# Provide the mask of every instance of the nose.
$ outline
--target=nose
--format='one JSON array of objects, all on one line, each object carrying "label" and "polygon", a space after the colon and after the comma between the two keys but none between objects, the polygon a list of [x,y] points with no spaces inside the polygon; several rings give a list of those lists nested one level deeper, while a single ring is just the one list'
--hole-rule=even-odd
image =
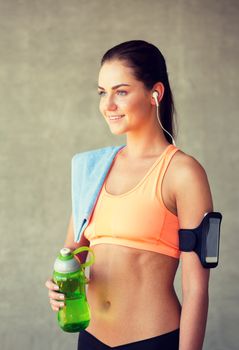
[{"label": "nose", "polygon": [[105,102],[104,108],[105,106],[105,109],[109,111],[113,111],[117,110],[117,106],[114,100],[114,97],[113,96],[109,96],[108,98],[107,96],[104,102]]}]

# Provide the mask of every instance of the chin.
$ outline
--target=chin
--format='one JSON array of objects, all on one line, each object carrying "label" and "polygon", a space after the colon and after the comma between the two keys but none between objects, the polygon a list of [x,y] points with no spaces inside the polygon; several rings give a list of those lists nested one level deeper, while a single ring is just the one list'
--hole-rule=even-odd
[{"label": "chin", "polygon": [[127,131],[127,127],[123,127],[121,124],[121,128],[119,125],[114,127],[114,125],[110,125],[108,124],[110,132],[114,135],[122,135],[126,134],[128,130]]},{"label": "chin", "polygon": [[117,130],[119,131],[113,130],[110,129],[110,132],[115,135],[122,135],[126,134],[126,131],[122,130],[124,131]]}]

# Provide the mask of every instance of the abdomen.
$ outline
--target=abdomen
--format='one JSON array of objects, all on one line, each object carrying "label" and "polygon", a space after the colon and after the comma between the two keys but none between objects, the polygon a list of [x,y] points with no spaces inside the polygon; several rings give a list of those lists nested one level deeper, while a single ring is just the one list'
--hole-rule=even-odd
[{"label": "abdomen", "polygon": [[92,247],[95,253],[95,262],[90,271],[90,282],[88,288],[87,295],[91,311],[91,321],[87,330],[92,334],[102,341],[111,346],[148,338],[162,334],[175,329],[179,328],[180,312],[181,308],[173,287],[173,283],[178,264],[178,260],[161,254],[117,245],[105,244],[100,244]]}]

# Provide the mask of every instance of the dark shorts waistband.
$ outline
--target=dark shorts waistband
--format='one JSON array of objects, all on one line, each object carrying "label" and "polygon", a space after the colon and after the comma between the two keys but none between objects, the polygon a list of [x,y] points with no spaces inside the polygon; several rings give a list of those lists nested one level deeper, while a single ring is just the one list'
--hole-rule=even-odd
[{"label": "dark shorts waistband", "polygon": [[145,349],[150,350],[178,350],[179,346],[179,329],[177,329],[161,335],[146,339],[113,347],[107,345],[102,342],[94,336],[85,330],[80,332],[78,340],[78,350],[106,350],[110,349],[121,350],[141,350]]}]

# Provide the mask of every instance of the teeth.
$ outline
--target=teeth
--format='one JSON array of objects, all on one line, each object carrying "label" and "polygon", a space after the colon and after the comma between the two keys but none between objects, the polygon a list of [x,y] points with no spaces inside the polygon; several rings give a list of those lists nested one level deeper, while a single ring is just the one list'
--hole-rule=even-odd
[{"label": "teeth", "polygon": [[123,117],[123,115],[121,116],[112,116],[108,118],[111,120],[119,119]]}]

